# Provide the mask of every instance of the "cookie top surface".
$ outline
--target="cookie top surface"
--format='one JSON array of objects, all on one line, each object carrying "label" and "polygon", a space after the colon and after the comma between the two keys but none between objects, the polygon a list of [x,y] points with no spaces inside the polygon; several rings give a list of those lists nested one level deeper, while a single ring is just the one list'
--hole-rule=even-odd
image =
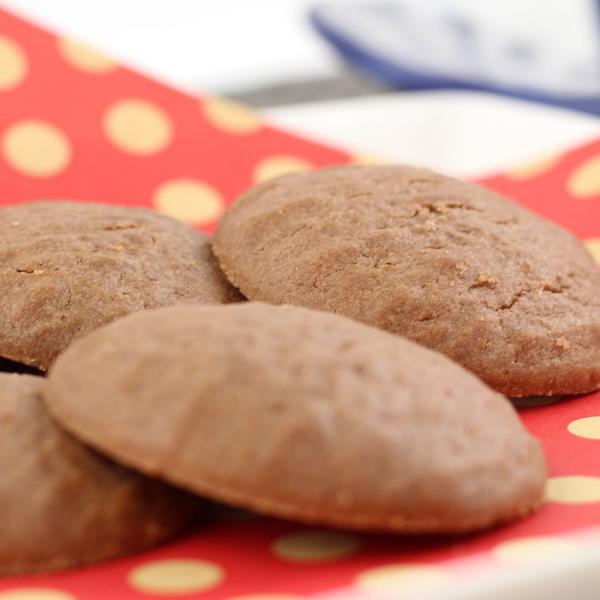
[{"label": "cookie top surface", "polygon": [[174,220],[145,209],[86,203],[47,201],[0,208],[0,356],[46,370],[60,351],[74,338],[116,318],[139,310],[183,303],[221,303],[237,299],[237,292],[228,284],[217,266],[205,236]]},{"label": "cookie top surface", "polygon": [[402,531],[467,531],[510,519],[533,509],[540,499],[546,474],[539,444],[524,430],[511,403],[445,357],[401,338],[336,315],[290,306],[243,303],[226,306],[184,306],[144,312],[121,319],[78,340],[54,363],[46,389],[47,405],[63,426],[117,459],[206,496],[283,517],[351,528]]},{"label": "cookie top surface", "polygon": [[510,201],[483,188],[420,169],[399,166],[377,167],[349,166],[278,178],[249,190],[228,210],[215,234],[213,248],[226,275],[249,299],[278,303],[289,303],[336,312],[402,335],[440,351],[473,371],[497,390],[512,396],[576,393],[600,388],[600,270],[582,245],[567,232]]},{"label": "cookie top surface", "polygon": [[59,428],[49,417],[40,398],[43,379],[27,375],[0,374],[0,512],[2,516],[2,534],[0,538],[0,574],[53,570],[97,561],[143,549],[173,536],[189,523],[197,503],[191,497],[164,484],[127,470],[78,442]]}]

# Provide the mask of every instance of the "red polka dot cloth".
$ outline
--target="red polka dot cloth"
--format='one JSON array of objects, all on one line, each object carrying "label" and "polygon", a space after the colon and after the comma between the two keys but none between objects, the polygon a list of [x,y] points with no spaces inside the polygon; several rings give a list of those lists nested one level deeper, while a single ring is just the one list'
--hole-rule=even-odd
[{"label": "red polka dot cloth", "polygon": [[[377,536],[314,529],[280,521],[244,515],[229,515],[206,522],[192,535],[160,548],[132,557],[66,573],[0,580],[0,600],[138,600],[161,597],[243,600],[342,599],[442,597],[442,593],[533,572],[559,558],[561,562],[583,560],[600,547],[600,534],[594,527],[600,523],[600,393],[545,404],[532,402],[519,411],[526,426],[543,441],[551,471],[543,508],[525,520],[478,535],[456,538]],[[266,127],[254,114],[228,101],[192,98],[126,69],[71,40],[58,39],[0,10],[0,205],[45,198],[58,198],[149,206],[211,232],[226,206],[249,184],[283,173],[356,160],[348,154]],[[577,233],[600,262],[600,140],[562,156],[550,157],[483,182]]]}]

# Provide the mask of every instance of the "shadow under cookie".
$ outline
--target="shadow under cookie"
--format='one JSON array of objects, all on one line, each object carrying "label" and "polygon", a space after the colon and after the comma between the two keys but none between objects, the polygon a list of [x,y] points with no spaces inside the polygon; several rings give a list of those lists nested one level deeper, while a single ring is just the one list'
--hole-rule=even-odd
[{"label": "shadow under cookie", "polygon": [[35,375],[39,376],[43,375],[43,372],[36,368],[31,366],[9,360],[0,356],[0,373],[13,373]]}]

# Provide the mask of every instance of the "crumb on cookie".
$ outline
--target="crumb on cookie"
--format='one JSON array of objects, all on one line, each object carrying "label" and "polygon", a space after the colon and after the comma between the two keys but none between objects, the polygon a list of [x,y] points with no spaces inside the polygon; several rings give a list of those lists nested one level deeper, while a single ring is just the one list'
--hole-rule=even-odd
[{"label": "crumb on cookie", "polygon": [[418,230],[424,232],[429,232],[434,231],[438,228],[437,227],[436,223],[432,220],[428,219],[418,226]]}]

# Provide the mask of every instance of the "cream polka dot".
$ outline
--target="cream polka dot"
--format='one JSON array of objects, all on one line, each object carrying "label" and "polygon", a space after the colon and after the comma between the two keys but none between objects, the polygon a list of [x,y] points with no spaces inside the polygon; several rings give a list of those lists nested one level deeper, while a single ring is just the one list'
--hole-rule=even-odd
[{"label": "cream polka dot", "polygon": [[300,596],[285,594],[253,594],[249,595],[245,595],[239,596],[229,597],[228,600],[301,600]]},{"label": "cream polka dot", "polygon": [[539,176],[551,169],[554,165],[558,163],[561,157],[556,155],[551,155],[537,158],[520,164],[513,167],[506,172],[505,176],[510,179],[518,181],[527,179]]},{"label": "cream polka dot", "polygon": [[570,423],[567,428],[569,432],[576,436],[587,439],[600,440],[600,416],[592,416],[575,420]]},{"label": "cream polka dot", "polygon": [[169,144],[173,136],[173,128],[170,118],[162,108],[146,100],[133,98],[118,101],[108,108],[104,116],[103,123],[105,133],[110,141],[121,150],[135,155],[150,155],[164,150]]},{"label": "cream polka dot", "polygon": [[201,106],[204,114],[208,121],[218,128],[228,133],[244,135],[250,134],[258,131],[261,127],[261,122],[258,115],[244,106],[232,101],[225,99],[210,99],[202,102]]},{"label": "cream polka dot", "polygon": [[28,65],[26,56],[22,49],[12,40],[4,36],[0,35],[0,91],[12,89],[20,84],[27,75]]},{"label": "cream polka dot", "polygon": [[0,600],[76,600],[76,597],[69,593],[63,591],[46,588],[34,588],[24,589],[25,588],[17,590],[0,593]]},{"label": "cream polka dot", "polygon": [[501,561],[508,564],[530,564],[543,562],[557,558],[562,558],[580,553],[582,548],[574,542],[570,540],[558,537],[542,536],[537,537],[520,538],[507,541],[496,546],[493,551],[494,556]]},{"label": "cream polka dot", "polygon": [[254,171],[254,181],[261,182],[279,176],[290,173],[309,171],[313,166],[307,161],[297,157],[280,155],[282,156],[272,156],[261,161],[256,167]]},{"label": "cream polka dot", "polygon": [[2,153],[7,162],[15,169],[27,175],[34,177],[49,177],[58,174],[67,167],[71,159],[72,152],[69,140],[62,131],[50,123],[39,120],[22,120],[14,123],[4,132],[1,142]]},{"label": "cream polka dot", "polygon": [[593,239],[585,241],[585,244],[588,250],[596,261],[600,264],[600,239]]},{"label": "cream polka dot", "polygon": [[63,57],[69,64],[77,69],[90,73],[99,74],[109,72],[116,69],[117,65],[112,61],[106,57],[82,44],[70,39],[62,39],[58,40],[59,49]]},{"label": "cream polka dot", "polygon": [[140,592],[161,595],[197,593],[212,589],[221,583],[224,578],[224,572],[221,567],[213,563],[197,560],[190,560],[179,559],[149,562],[134,569],[129,573],[128,582],[133,588]]},{"label": "cream polka dot", "polygon": [[587,198],[600,195],[600,154],[591,158],[584,162],[575,169],[570,176],[567,183],[567,187],[570,194],[577,198]]},{"label": "cream polka dot", "polygon": [[389,164],[390,161],[378,156],[366,154],[358,154],[360,155],[355,155],[350,158],[350,163],[360,165],[382,165]]},{"label": "cream polka dot", "polygon": [[360,543],[357,537],[347,534],[325,531],[308,531],[301,533],[288,535],[276,540],[272,548],[274,553],[281,558],[295,562],[321,562],[339,559],[356,553],[360,547]]},{"label": "cream polka dot", "polygon": [[389,565],[383,567],[366,570],[357,576],[355,583],[360,590],[368,593],[383,594],[396,594],[400,592],[413,592],[432,589],[440,587],[448,582],[449,578],[445,572],[435,567],[414,565]]},{"label": "cream polka dot", "polygon": [[600,477],[588,476],[569,476],[553,477],[547,481],[545,495],[547,501],[569,504],[583,504],[600,502]]},{"label": "cream polka dot", "polygon": [[175,179],[166,182],[159,186],[154,195],[154,203],[157,210],[187,223],[199,225],[205,224],[215,221],[222,213],[224,209],[224,202],[222,197],[216,189],[205,183],[192,179]]}]

